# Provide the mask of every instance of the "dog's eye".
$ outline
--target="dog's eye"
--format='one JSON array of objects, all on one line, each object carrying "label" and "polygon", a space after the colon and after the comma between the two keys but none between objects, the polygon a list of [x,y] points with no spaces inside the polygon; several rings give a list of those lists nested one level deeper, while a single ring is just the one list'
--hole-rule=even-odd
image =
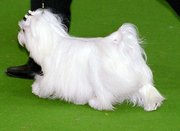
[{"label": "dog's eye", "polygon": [[23,32],[26,32],[24,31],[26,30],[22,29]]}]

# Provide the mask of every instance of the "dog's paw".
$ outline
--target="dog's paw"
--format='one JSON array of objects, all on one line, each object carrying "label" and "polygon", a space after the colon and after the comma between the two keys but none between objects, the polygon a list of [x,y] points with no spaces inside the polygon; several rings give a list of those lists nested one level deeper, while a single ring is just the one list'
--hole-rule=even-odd
[{"label": "dog's paw", "polygon": [[96,98],[89,100],[89,105],[93,108],[99,110],[113,110],[113,108],[112,104],[103,102],[99,100]]},{"label": "dog's paw", "polygon": [[157,108],[161,106],[162,103],[165,98],[161,95],[155,87],[149,84],[144,86],[142,86],[144,87],[140,89],[139,92],[140,97],[142,101],[141,100],[139,105],[141,105],[145,108],[143,109],[147,111],[152,111],[157,109]]},{"label": "dog's paw", "polygon": [[39,89],[40,91],[38,84],[37,83],[33,83],[32,88],[32,93],[38,96],[39,94]]},{"label": "dog's paw", "polygon": [[159,106],[160,108],[161,103],[156,103],[152,104],[149,104],[144,107],[144,110],[147,111],[153,111],[157,109]]},{"label": "dog's paw", "polygon": [[144,105],[144,110],[147,111],[153,111],[157,109],[157,108],[161,106],[162,102],[164,99],[163,97],[159,97],[159,98],[152,100],[146,103],[145,107]]}]

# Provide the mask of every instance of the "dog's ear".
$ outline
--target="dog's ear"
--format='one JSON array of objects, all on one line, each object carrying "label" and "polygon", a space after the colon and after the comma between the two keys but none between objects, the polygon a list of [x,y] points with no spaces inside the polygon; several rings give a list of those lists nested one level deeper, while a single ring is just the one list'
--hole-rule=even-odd
[{"label": "dog's ear", "polygon": [[20,40],[19,43],[23,48],[24,46],[24,45]]},{"label": "dog's ear", "polygon": [[19,32],[18,35],[18,39],[19,43],[23,48],[24,46],[24,44],[25,40],[24,35],[21,35],[23,34]]}]

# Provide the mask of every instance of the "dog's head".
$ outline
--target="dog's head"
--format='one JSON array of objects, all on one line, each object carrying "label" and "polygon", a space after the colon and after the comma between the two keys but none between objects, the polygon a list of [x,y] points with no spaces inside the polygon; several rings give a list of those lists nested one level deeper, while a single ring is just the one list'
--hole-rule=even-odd
[{"label": "dog's head", "polygon": [[20,30],[18,35],[18,39],[21,46],[25,45],[27,49],[30,45],[33,46],[39,46],[36,44],[40,44],[41,42],[45,44],[46,43],[51,43],[52,39],[58,35],[67,35],[66,28],[62,23],[60,17],[54,14],[49,10],[45,9],[39,9],[35,11],[29,11],[19,23]]},{"label": "dog's head", "polygon": [[[30,36],[30,33],[32,35],[32,30],[31,27],[33,19],[38,15],[40,15],[40,12],[39,11],[33,12],[35,11],[31,11],[29,10],[27,14],[23,17],[23,21],[22,19],[19,23],[20,32],[19,30],[18,37],[19,43],[21,46],[25,46],[23,45],[28,43],[28,36]],[[31,35],[31,39],[32,37]]]},{"label": "dog's head", "polygon": [[62,39],[66,36],[68,36],[68,35],[61,22],[61,18],[54,14],[50,11],[46,9],[39,9],[35,11],[29,11],[25,16],[19,23],[20,30],[18,36],[19,43],[21,46],[25,46],[26,48],[29,52],[30,57],[32,57],[37,63],[41,63],[39,62],[48,55],[49,55],[59,42]]}]

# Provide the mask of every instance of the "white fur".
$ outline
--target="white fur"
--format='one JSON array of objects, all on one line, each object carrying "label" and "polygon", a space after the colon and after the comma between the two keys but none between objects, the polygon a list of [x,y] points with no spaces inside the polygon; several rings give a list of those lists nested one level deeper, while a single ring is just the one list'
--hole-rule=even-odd
[{"label": "white fur", "polygon": [[42,98],[57,98],[77,104],[84,104],[88,103],[92,108],[100,110],[112,110],[114,104],[121,103],[126,100],[143,107],[147,111],[156,110],[161,104],[164,99],[153,85],[152,73],[146,62],[143,58],[144,51],[140,46],[137,33],[135,27],[131,24],[124,24],[115,32],[108,36],[103,38],[80,38],[69,36],[64,27],[61,23],[61,19],[47,10],[43,9],[39,9],[34,12],[30,12],[32,16],[28,16],[26,21],[22,20],[19,24],[22,30],[19,33],[18,38],[21,45],[25,44],[26,48],[30,52],[30,56],[42,67],[43,76],[37,76],[32,86],[32,92]]}]

